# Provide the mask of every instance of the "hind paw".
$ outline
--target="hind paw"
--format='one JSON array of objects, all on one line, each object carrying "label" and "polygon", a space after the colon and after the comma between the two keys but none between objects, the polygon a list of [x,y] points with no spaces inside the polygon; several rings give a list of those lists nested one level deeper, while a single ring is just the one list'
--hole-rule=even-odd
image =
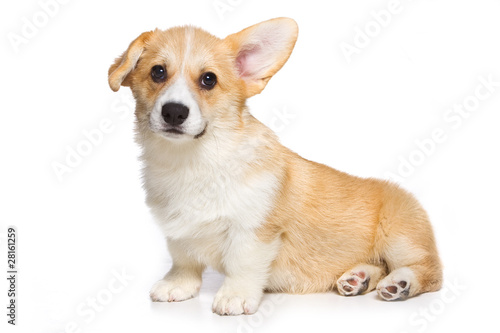
[{"label": "hind paw", "polygon": [[404,300],[409,297],[410,287],[410,283],[404,280],[394,281],[388,281],[382,280],[377,287],[377,291],[380,297],[387,301]]},{"label": "hind paw", "polygon": [[337,282],[337,288],[340,294],[344,296],[352,296],[359,295],[366,291],[368,287],[370,281],[370,277],[363,269],[358,271],[354,271],[348,272],[341,276]]}]

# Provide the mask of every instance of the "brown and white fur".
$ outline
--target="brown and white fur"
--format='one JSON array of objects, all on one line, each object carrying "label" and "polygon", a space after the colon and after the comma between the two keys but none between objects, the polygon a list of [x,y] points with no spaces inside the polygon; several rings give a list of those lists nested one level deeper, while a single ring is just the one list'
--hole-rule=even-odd
[{"label": "brown and white fur", "polygon": [[[298,35],[298,29],[294,19],[278,18],[255,25],[222,40],[192,26],[145,32],[135,39],[109,69],[109,84],[115,92],[122,86],[130,86],[136,101],[137,141],[141,147],[147,203],[165,235],[173,262],[172,268],[151,290],[152,301],[181,301],[194,297],[200,289],[204,268],[210,266],[226,275],[213,303],[213,312],[222,315],[252,314],[256,311],[264,292],[310,293],[334,290],[345,296],[365,294],[375,289],[383,300],[400,300],[426,292],[439,290],[442,283],[442,269],[428,215],[413,196],[396,185],[383,180],[359,178],[302,158],[282,145],[274,133],[251,115],[245,104],[246,99],[262,91],[271,77],[284,65],[291,53]],[[190,109],[182,124],[168,124],[162,109],[169,103],[177,103]],[[160,80],[152,79],[153,66],[162,66],[167,74]],[[214,79],[203,79],[205,73],[214,73],[217,82],[209,88],[205,83],[213,83]]]}]

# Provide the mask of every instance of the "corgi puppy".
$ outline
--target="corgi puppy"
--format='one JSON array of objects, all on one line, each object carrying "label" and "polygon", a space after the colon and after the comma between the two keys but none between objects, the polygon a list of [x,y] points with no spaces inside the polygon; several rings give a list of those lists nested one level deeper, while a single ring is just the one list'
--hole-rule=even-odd
[{"label": "corgi puppy", "polygon": [[366,294],[375,289],[382,300],[394,301],[441,289],[442,268],[429,219],[425,211],[413,196],[396,185],[383,180],[359,178],[303,158],[280,144],[276,134],[252,116],[246,105],[247,98],[262,92],[268,82],[289,58],[298,36],[297,22],[288,18],[275,18],[255,25],[221,39],[192,26],[145,32],[135,39],[109,69],[109,85],[114,92],[122,86],[130,86],[136,101],[136,140],[142,149],[143,174],[146,201],[165,236],[173,262],[170,271],[152,287],[150,295],[153,301],[182,301],[196,296],[200,288],[204,269],[209,266],[223,273],[226,278],[214,298],[212,311],[220,315],[252,314],[256,312],[264,292],[309,293],[337,290],[340,295],[349,296]]}]

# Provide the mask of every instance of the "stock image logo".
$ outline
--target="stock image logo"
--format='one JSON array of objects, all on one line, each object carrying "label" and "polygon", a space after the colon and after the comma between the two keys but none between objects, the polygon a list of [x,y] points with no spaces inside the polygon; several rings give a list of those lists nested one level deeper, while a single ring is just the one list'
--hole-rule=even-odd
[{"label": "stock image logo", "polygon": [[50,24],[50,21],[58,16],[62,7],[72,0],[41,0],[37,2],[38,6],[35,12],[29,15],[20,17],[20,22],[21,21],[19,30],[14,32],[12,31],[7,33],[7,38],[9,41],[11,46],[15,53],[19,52],[23,46],[27,45],[31,40],[37,37],[46,26]]},{"label": "stock image logo", "polygon": [[105,287],[98,290],[93,294],[87,297],[77,305],[74,311],[77,316],[77,318],[67,321],[62,329],[57,333],[75,333],[84,332],[86,327],[99,318],[99,317],[113,302],[120,294],[124,292],[129,285],[135,278],[127,272],[124,267],[120,270],[112,269],[111,272],[112,278],[109,279],[105,285]]},{"label": "stock image logo", "polygon": [[424,165],[426,161],[438,151],[439,146],[445,142],[457,131],[463,126],[464,122],[480,110],[481,104],[494,96],[500,86],[500,82],[491,74],[478,76],[477,80],[479,82],[472,93],[466,96],[457,103],[446,109],[442,116],[442,122],[443,124],[432,129],[428,137],[415,140],[415,148],[407,154],[398,156],[398,165],[395,172],[389,171],[384,174],[384,177],[399,183],[402,183],[414,174],[420,166]]}]

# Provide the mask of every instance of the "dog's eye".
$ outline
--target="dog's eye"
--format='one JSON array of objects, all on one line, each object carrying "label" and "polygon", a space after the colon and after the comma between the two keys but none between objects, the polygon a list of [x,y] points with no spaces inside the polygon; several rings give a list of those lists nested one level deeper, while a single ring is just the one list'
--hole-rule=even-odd
[{"label": "dog's eye", "polygon": [[152,67],[151,72],[151,76],[154,82],[159,83],[165,81],[167,76],[166,70],[163,66],[159,65],[156,65]]},{"label": "dog's eye", "polygon": [[217,78],[215,74],[211,72],[205,72],[207,73],[203,73],[200,78],[200,83],[202,88],[208,90],[213,89],[217,82]]}]

